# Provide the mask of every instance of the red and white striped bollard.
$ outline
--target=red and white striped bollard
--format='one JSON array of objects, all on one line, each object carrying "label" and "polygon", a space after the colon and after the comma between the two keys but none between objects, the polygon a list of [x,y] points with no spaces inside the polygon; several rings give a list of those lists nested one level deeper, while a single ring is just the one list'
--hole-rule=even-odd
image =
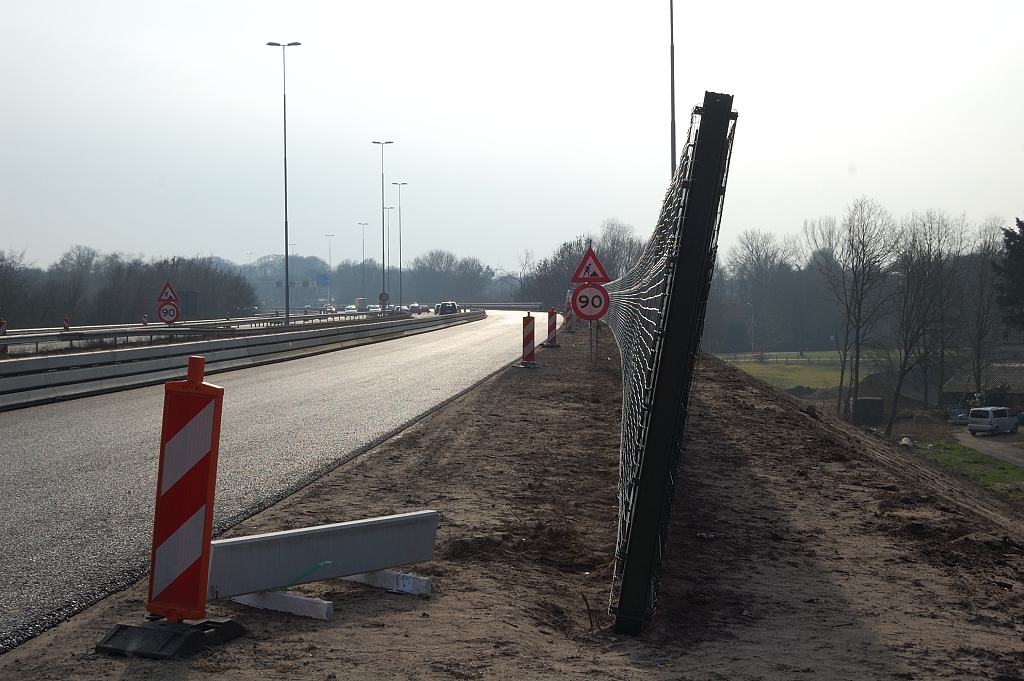
[{"label": "red and white striped bollard", "polygon": [[554,348],[559,346],[557,342],[557,334],[556,330],[557,324],[557,314],[554,308],[550,307],[548,314],[548,327],[547,338],[543,346]]},{"label": "red and white striped bollard", "polygon": [[[7,323],[4,318],[0,317],[0,337],[7,336]],[[0,346],[0,354],[8,354],[8,344],[4,344]]]},{"label": "red and white striped bollard", "polygon": [[187,381],[166,382],[147,611],[167,618],[171,622],[202,618],[205,614],[210,548],[220,429],[224,390],[220,387],[203,382],[205,359],[200,356],[189,357]]},{"label": "red and white striped bollard", "polygon": [[68,316],[64,316],[63,319],[63,331],[66,331],[65,332],[70,330],[70,321]]},{"label": "red and white striped bollard", "polygon": [[523,349],[522,366],[535,366],[534,333],[534,319],[528,311],[527,316],[523,318]]}]

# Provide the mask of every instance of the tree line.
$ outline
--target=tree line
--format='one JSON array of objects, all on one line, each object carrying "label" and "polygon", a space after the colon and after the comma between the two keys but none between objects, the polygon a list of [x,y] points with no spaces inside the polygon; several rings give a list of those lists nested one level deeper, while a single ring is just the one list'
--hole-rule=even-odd
[{"label": "tree line", "polygon": [[208,256],[162,258],[149,260],[116,252],[104,254],[88,246],[76,245],[62,254],[58,260],[44,269],[25,262],[24,252],[0,249],[0,316],[6,319],[12,328],[58,327],[65,316],[75,325],[112,324],[142,321],[144,315],[155,322],[158,305],[156,300],[166,282],[170,281],[181,296],[185,291],[197,291],[198,318],[216,318],[227,315],[236,316],[253,311],[257,301],[255,289],[235,267],[224,266],[226,261]]},{"label": "tree line", "polygon": [[928,407],[929,381],[941,388],[955,365],[969,364],[978,393],[982,392],[982,370],[997,343],[1010,339],[1019,342],[1024,328],[1024,224],[1018,219],[1013,229],[994,216],[977,225],[937,209],[895,217],[877,202],[864,196],[849,205],[841,220],[829,215],[805,223],[801,234],[780,239],[768,232],[753,229],[743,232],[716,272],[707,309],[704,348],[713,352],[833,350],[839,357],[840,381],[836,396],[836,412],[848,417],[858,397],[866,361],[892,375],[894,385],[885,431],[891,431],[905,380],[917,371]]}]

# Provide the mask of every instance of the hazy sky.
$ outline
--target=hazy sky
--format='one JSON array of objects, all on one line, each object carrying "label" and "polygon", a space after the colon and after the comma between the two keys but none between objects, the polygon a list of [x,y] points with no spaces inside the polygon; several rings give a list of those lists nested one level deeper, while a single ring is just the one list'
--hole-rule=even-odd
[{"label": "hazy sky", "polygon": [[[394,140],[385,153],[387,204],[398,206],[392,181],[402,181],[403,260],[436,247],[512,269],[526,247],[543,257],[558,243],[617,217],[646,237],[652,231],[669,178],[668,1],[419,2],[61,2],[0,0],[0,248],[25,249],[28,260],[45,267],[74,243],[148,256],[213,254],[238,262],[283,250],[281,51],[264,43],[299,41],[303,46],[288,49],[289,215],[295,254],[327,256],[327,233],[332,233],[333,259],[360,258],[362,222],[366,222],[366,254],[379,257],[381,245],[380,149],[372,140]],[[709,90],[733,94],[739,119],[722,231],[725,248],[747,227],[794,233],[805,219],[842,212],[851,199],[868,194],[897,214],[937,207],[979,221],[989,214],[1024,217],[1024,2],[696,2],[676,1],[677,114],[679,139],[685,136],[689,110]]]}]

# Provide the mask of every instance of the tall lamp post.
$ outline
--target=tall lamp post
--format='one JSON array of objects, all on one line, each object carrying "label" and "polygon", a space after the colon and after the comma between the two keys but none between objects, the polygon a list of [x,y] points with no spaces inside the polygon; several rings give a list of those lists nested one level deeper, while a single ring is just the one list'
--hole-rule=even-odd
[{"label": "tall lamp post", "polygon": [[751,346],[752,360],[753,362],[754,348],[754,307],[752,303],[748,302],[747,305],[751,307],[751,325],[750,329],[751,341]]},{"label": "tall lamp post", "polygon": [[333,270],[331,254],[331,238],[335,235],[331,234],[324,235],[328,238],[329,244],[329,270],[328,274],[329,278],[329,292],[328,305],[333,305],[332,285],[333,275]]},{"label": "tall lamp post", "polygon": [[251,270],[251,254],[252,256],[253,252],[246,252],[246,253],[248,257],[248,266]]},{"label": "tall lamp post", "polygon": [[399,231],[399,306],[401,307],[403,301],[402,284],[402,223],[401,200],[401,190],[402,186],[407,185],[407,182],[393,182],[392,184],[398,187],[398,209]]},{"label": "tall lamp post", "polygon": [[274,42],[267,42],[268,46],[282,47],[283,89],[283,117],[284,139],[284,232],[285,254],[285,317],[284,321],[285,325],[289,325],[290,309],[290,293],[288,284],[289,280],[288,225],[287,194],[287,129],[286,106],[286,69],[285,52],[287,47],[302,45],[298,41],[285,44]]},{"label": "tall lamp post", "polygon": [[386,301],[385,291],[386,273],[385,265],[387,240],[385,220],[386,209],[385,200],[385,184],[384,161],[384,151],[385,145],[392,144],[392,141],[373,141],[373,144],[380,144],[381,152],[381,166],[382,170],[381,189],[382,196],[381,200],[382,204],[382,293],[380,301],[383,305]]},{"label": "tall lamp post", "polygon": [[386,222],[386,240],[387,246],[386,250],[387,260],[387,269],[386,267],[387,275],[387,283],[385,290],[390,294],[390,248],[390,211],[395,209],[395,207],[385,207],[387,219]]},{"label": "tall lamp post", "polygon": [[361,226],[362,232],[362,249],[361,272],[362,285],[361,292],[362,290],[361,296],[364,300],[364,306],[365,304],[365,228],[369,223],[361,222],[357,224]]}]

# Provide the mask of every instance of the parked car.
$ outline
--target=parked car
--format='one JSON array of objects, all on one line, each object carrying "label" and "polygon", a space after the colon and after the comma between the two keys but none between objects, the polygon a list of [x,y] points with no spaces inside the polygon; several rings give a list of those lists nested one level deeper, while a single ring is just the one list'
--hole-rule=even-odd
[{"label": "parked car", "polygon": [[355,315],[359,314],[357,309],[355,305],[349,305],[345,307],[344,312],[345,315]]},{"label": "parked car", "polygon": [[969,418],[969,410],[961,404],[958,404],[950,406],[949,411],[950,422],[954,425],[967,425]]},{"label": "parked car", "polygon": [[447,301],[439,304],[437,314],[443,315],[446,314],[453,314],[458,313],[460,309],[457,303],[453,301]]},{"label": "parked car", "polygon": [[969,414],[968,427],[969,432],[973,436],[980,432],[987,432],[997,435],[1001,432],[1017,433],[1019,427],[1015,412],[1005,407],[981,407],[971,409]]}]

